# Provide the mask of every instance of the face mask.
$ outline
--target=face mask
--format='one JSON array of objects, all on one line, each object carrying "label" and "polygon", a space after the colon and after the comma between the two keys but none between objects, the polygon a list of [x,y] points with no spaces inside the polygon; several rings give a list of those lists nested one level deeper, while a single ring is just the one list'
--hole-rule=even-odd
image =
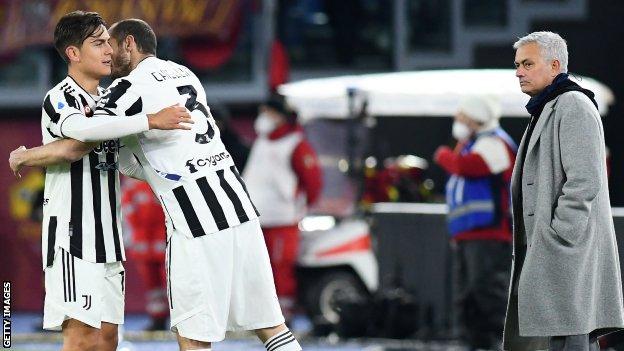
[{"label": "face mask", "polygon": [[456,121],[453,123],[452,130],[452,134],[455,139],[460,140],[465,140],[469,138],[471,134],[471,131],[469,127],[465,124],[461,122]]},{"label": "face mask", "polygon": [[275,129],[276,125],[275,121],[264,112],[259,114],[254,123],[254,129],[258,135],[267,135]]}]

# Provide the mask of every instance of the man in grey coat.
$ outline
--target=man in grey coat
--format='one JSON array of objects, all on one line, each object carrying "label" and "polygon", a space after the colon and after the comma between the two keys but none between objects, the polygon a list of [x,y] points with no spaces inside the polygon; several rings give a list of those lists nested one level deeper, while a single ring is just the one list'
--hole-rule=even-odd
[{"label": "man in grey coat", "polygon": [[504,337],[504,350],[598,350],[597,336],[624,328],[624,315],[621,274],[608,190],[604,136],[601,120],[591,91],[582,88],[567,78],[568,55],[566,42],[557,34],[550,32],[536,32],[519,39],[514,45],[516,72],[522,91],[531,96],[527,109],[531,115],[531,120],[519,147],[511,184],[514,231],[514,258]]}]

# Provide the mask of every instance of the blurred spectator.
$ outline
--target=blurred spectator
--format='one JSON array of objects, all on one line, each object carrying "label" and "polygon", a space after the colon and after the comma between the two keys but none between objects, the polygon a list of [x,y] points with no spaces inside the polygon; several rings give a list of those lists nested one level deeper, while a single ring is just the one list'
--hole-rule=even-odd
[{"label": "blurred spectator", "polygon": [[458,143],[454,151],[446,146],[439,147],[433,159],[450,175],[446,188],[446,195],[449,212],[447,222],[453,244],[454,266],[454,288],[456,308],[462,341],[466,342],[471,349],[499,349],[505,315],[511,253],[511,226],[509,186],[517,147],[511,138],[498,124],[500,106],[486,97],[471,97],[462,101],[455,117],[452,132]]},{"label": "blurred spectator", "polygon": [[230,124],[230,113],[225,105],[215,102],[210,102],[211,109],[211,113],[219,129],[221,136],[221,140],[232,157],[235,164],[239,172],[243,172],[250,150],[249,146],[244,143],[239,136],[233,129]]},{"label": "blurred spectator", "polygon": [[122,207],[124,218],[129,230],[130,243],[126,247],[128,252],[135,263],[145,287],[146,299],[147,303],[146,308],[151,320],[148,330],[167,330],[166,322],[168,314],[168,308],[165,271],[165,255],[166,239],[165,218],[160,204],[147,183],[125,177],[122,190]]},{"label": "blurred spectator", "polygon": [[297,284],[295,274],[295,268],[298,250],[299,232],[298,223],[305,216],[306,208],[317,200],[321,191],[321,171],[316,153],[306,139],[302,129],[296,122],[295,115],[288,110],[282,97],[275,95],[260,108],[260,113],[254,124],[258,137],[253,145],[247,166],[243,175],[251,196],[261,215],[260,220],[270,257],[278,296],[285,317],[288,321],[294,310],[297,293]]}]

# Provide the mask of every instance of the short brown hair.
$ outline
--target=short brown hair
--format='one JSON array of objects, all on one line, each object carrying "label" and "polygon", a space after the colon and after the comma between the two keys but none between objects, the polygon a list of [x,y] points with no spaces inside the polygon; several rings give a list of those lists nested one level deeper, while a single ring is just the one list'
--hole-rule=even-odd
[{"label": "short brown hair", "polygon": [[119,43],[124,40],[127,36],[132,35],[139,51],[144,54],[156,55],[157,41],[156,36],[152,28],[145,21],[138,19],[124,19],[112,25],[108,33]]},{"label": "short brown hair", "polygon": [[81,47],[83,42],[89,37],[93,35],[102,26],[106,27],[106,23],[100,15],[96,12],[74,11],[64,15],[58,22],[55,28],[54,35],[54,45],[56,49],[65,62],[69,64],[69,59],[65,53],[65,49],[70,46]]}]

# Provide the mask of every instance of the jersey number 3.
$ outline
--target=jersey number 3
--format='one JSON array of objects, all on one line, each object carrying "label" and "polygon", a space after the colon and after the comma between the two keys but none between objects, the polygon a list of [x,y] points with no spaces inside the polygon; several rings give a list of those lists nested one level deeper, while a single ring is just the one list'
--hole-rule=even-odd
[{"label": "jersey number 3", "polygon": [[211,116],[207,109],[205,105],[200,102],[196,101],[197,97],[197,91],[192,85],[178,86],[177,89],[180,95],[188,95],[187,102],[186,100],[185,106],[188,110],[192,112],[198,110],[203,113],[206,118],[207,126],[207,131],[202,134],[197,133],[195,137],[195,142],[202,144],[206,144],[211,141],[215,134],[215,130],[210,121]]}]

